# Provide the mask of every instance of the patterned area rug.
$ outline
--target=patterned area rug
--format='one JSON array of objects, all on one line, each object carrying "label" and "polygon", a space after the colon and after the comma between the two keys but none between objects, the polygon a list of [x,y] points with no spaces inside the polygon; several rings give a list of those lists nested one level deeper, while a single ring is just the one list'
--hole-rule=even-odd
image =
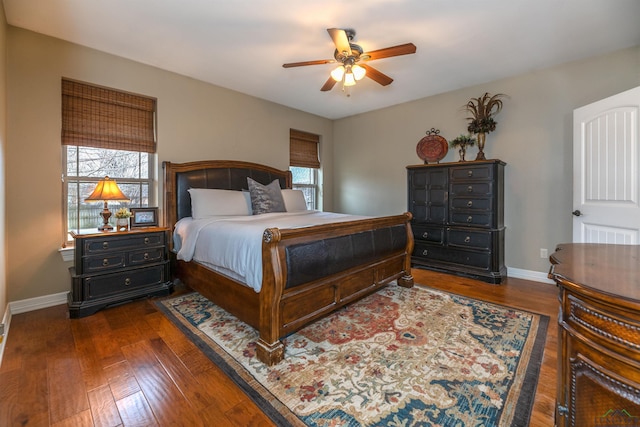
[{"label": "patterned area rug", "polygon": [[216,363],[249,394],[276,425],[339,426],[527,426],[530,415],[545,341],[548,317],[434,290],[420,285],[407,289],[393,284],[372,295],[304,328],[285,339],[285,360],[269,369],[255,358],[256,331],[196,293],[179,296],[158,302],[159,307]]}]

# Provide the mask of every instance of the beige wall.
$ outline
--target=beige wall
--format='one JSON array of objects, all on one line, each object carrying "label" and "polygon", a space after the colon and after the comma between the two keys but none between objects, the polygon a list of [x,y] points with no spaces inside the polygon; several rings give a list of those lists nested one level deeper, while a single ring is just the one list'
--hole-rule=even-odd
[{"label": "beige wall", "polygon": [[[406,165],[420,163],[414,148],[427,130],[435,126],[448,140],[466,131],[465,116],[459,109],[471,96],[501,92],[510,96],[498,118],[498,130],[487,137],[486,156],[507,161],[505,198],[507,261],[509,267],[542,272],[548,270],[548,261],[539,257],[539,248],[553,249],[557,243],[571,240],[572,180],[572,109],[640,84],[640,46],[607,55],[439,95],[334,122],[151,67],[13,27],[6,28],[7,69],[6,184],[6,273],[7,301],[15,301],[69,290],[68,266],[57,253],[61,242],[60,80],[62,76],[157,97],[159,129],[158,164],[166,160],[177,162],[205,159],[241,159],[286,168],[288,161],[288,132],[290,127],[320,134],[323,165],[325,209],[358,214],[391,214],[406,211]],[[443,161],[458,161],[457,154],[451,151]],[[4,279],[0,279],[0,304],[4,295]],[[6,127],[0,122],[0,139]],[[0,85],[0,106],[3,99]]]},{"label": "beige wall", "polygon": [[5,191],[5,167],[7,131],[6,118],[7,111],[6,106],[6,73],[7,41],[6,28],[7,30],[4,8],[0,5],[0,196],[0,241],[2,244],[0,247],[0,323],[2,323],[4,314],[7,310],[8,297],[6,268],[7,244],[5,237],[6,223],[6,217],[5,208],[6,204]]},{"label": "beige wall", "polygon": [[6,240],[9,248],[7,264],[8,300],[15,301],[69,290],[70,282],[68,270],[70,263],[63,262],[58,250],[61,244],[61,213],[60,78],[66,77],[155,97],[158,101],[158,166],[163,161],[177,162],[210,159],[236,159],[263,163],[284,169],[288,168],[289,128],[296,128],[321,135],[321,154],[325,171],[324,191],[328,201],[325,207],[331,209],[331,184],[332,121],[151,67],[13,27],[8,27],[8,128],[6,156],[7,189],[6,200],[8,226]]},{"label": "beige wall", "polygon": [[[572,119],[573,109],[640,85],[640,46],[614,53],[459,90],[336,121],[334,127],[334,155],[335,209],[351,213],[368,214],[393,214],[407,209],[406,165],[421,163],[416,154],[416,144],[431,127],[437,128],[445,138],[450,139],[466,132],[466,114],[460,109],[472,97],[479,97],[485,92],[506,94],[511,97],[504,102],[504,109],[496,118],[498,125],[496,131],[487,135],[486,158],[499,158],[506,162],[505,193],[506,263],[508,267],[547,273],[549,266],[548,259],[540,259],[540,248],[547,248],[550,254],[558,243],[572,241]],[[451,149],[443,162],[459,161],[458,154]],[[477,150],[474,146],[467,155],[467,159],[474,159]]]}]

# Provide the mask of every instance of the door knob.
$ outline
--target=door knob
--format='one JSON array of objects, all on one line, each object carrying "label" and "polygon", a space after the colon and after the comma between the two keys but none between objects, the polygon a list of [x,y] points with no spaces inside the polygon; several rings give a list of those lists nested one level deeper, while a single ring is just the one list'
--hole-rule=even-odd
[{"label": "door knob", "polygon": [[571,213],[575,216],[579,216],[578,217],[582,215],[581,211],[579,210],[575,210]]}]

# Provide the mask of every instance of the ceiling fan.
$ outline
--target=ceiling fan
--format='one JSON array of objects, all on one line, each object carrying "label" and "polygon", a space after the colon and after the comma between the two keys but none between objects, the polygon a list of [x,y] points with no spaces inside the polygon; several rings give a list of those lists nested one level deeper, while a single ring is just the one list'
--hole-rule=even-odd
[{"label": "ceiling fan", "polygon": [[408,43],[368,52],[364,52],[363,48],[353,42],[356,32],[352,29],[343,29],[331,28],[327,30],[336,47],[333,59],[307,61],[283,64],[283,68],[288,68],[311,65],[317,65],[337,62],[342,64],[331,72],[331,76],[325,83],[320,90],[325,91],[331,90],[337,82],[342,82],[344,90],[366,76],[384,86],[390,85],[393,79],[367,64],[362,62],[415,53],[417,47],[412,43]]}]

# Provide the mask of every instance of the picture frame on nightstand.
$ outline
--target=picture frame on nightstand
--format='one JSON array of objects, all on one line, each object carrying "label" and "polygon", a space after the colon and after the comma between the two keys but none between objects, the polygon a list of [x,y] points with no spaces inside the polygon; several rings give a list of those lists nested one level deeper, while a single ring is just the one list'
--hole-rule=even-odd
[{"label": "picture frame on nightstand", "polygon": [[142,207],[140,208],[131,208],[130,210],[132,214],[130,221],[130,227],[132,228],[147,227],[158,226],[158,207]]}]

